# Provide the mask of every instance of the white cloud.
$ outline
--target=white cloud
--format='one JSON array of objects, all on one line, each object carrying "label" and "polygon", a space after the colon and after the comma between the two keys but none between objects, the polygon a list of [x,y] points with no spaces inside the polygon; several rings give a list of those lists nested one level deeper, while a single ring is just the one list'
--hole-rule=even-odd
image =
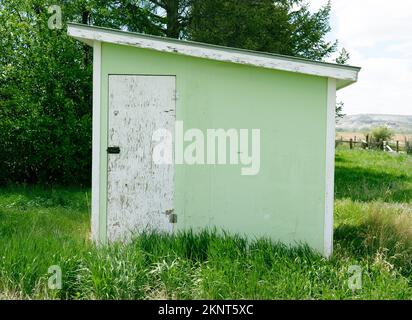
[{"label": "white cloud", "polygon": [[[364,113],[412,114],[412,1],[408,0],[332,0],[332,24],[333,30],[331,36],[338,39],[341,46],[345,47],[351,54],[350,64],[362,67],[359,82],[339,92],[338,99],[345,102],[345,112],[349,114]],[[315,10],[328,1],[322,0],[311,0],[311,7]]]}]

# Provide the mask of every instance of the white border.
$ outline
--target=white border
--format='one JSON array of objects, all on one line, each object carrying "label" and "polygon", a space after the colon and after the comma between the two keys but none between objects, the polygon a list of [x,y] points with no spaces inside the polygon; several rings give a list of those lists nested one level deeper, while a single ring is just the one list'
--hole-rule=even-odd
[{"label": "white border", "polygon": [[324,231],[324,255],[329,258],[333,252],[333,235],[334,213],[334,188],[335,154],[335,119],[336,97],[336,80],[328,78],[327,108],[327,121],[326,144],[326,168],[325,201]]},{"label": "white border", "polygon": [[97,41],[94,41],[93,46],[93,99],[92,138],[92,211],[91,218],[92,238],[94,242],[100,242],[100,176],[101,134],[100,130],[101,118],[101,42]]},{"label": "white border", "polygon": [[145,35],[141,34],[107,29],[83,25],[69,24],[67,34],[90,45],[90,41],[98,41],[123,45],[127,45],[164,52],[180,54],[195,57],[260,67],[291,72],[332,78],[338,80],[337,87],[342,88],[357,81],[358,75],[360,68],[334,64],[324,63],[290,57],[279,56],[230,48],[216,46],[198,43]]}]

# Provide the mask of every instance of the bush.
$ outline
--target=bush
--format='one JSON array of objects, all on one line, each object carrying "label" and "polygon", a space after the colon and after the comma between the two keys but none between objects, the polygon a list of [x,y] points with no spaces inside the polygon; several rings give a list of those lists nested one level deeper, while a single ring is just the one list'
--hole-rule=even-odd
[{"label": "bush", "polygon": [[385,141],[389,140],[393,137],[393,133],[391,129],[388,127],[384,126],[382,127],[377,127],[372,130],[372,137],[377,141]]},{"label": "bush", "polygon": [[[0,44],[3,50],[0,59],[0,185],[12,182],[25,183],[49,183],[89,185],[91,178],[91,111],[92,81],[91,50],[66,35],[66,30],[49,30],[47,24],[47,11],[41,11],[33,22],[30,14],[20,23],[14,23],[13,11],[0,7],[0,25],[2,26]],[[34,14],[34,9],[25,7],[23,2],[20,9]],[[18,39],[12,36],[18,34]]]},{"label": "bush", "polygon": [[384,141],[386,141],[390,140],[393,136],[394,135],[392,131],[389,127],[384,126],[382,127],[377,127],[372,130],[371,135],[374,141],[380,144],[383,144]]},{"label": "bush", "polygon": [[383,149],[385,141],[389,141],[393,136],[394,134],[390,128],[386,126],[381,126],[383,127],[374,127],[370,133],[366,133],[365,136],[369,137],[369,146],[372,147]]}]

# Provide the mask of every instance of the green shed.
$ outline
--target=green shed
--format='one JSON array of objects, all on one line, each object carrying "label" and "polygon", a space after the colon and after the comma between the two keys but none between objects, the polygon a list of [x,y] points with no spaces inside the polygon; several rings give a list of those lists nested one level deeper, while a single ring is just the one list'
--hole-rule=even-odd
[{"label": "green shed", "polygon": [[319,62],[297,58],[159,37],[76,24],[68,24],[69,35],[93,47],[93,154],[92,177],[92,236],[95,241],[104,243],[127,239],[143,231],[170,232],[190,229],[196,231],[213,228],[253,238],[266,238],[292,245],[304,242],[326,256],[332,255],[333,241],[334,164],[336,90],[356,82],[360,68]]}]

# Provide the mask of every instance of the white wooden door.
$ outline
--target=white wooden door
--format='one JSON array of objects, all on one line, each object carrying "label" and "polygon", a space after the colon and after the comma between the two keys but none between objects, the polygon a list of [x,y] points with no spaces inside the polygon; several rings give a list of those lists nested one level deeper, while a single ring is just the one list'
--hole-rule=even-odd
[{"label": "white wooden door", "polygon": [[113,75],[109,75],[108,156],[108,188],[107,219],[107,235],[109,241],[128,240],[131,236],[146,231],[173,232],[173,225],[170,221],[170,216],[173,211],[174,189],[174,165],[156,165],[153,160],[152,155],[154,147],[158,142],[152,142],[152,134],[159,129],[166,129],[174,135],[175,113],[175,76]]}]

